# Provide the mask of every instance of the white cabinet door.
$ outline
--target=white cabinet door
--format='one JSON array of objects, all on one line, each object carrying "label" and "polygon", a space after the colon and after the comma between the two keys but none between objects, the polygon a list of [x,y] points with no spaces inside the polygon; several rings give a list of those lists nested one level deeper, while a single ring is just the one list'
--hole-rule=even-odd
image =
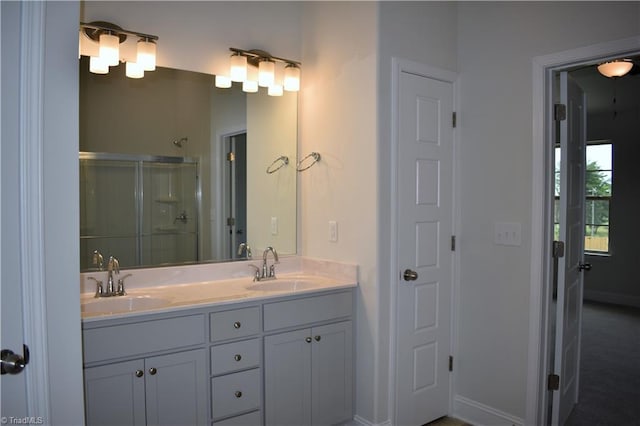
[{"label": "white cabinet door", "polygon": [[312,386],[312,425],[331,425],[350,419],[352,415],[352,394],[353,390],[352,379],[352,321],[338,323],[312,328],[311,378]]},{"label": "white cabinet door", "polygon": [[352,380],[352,321],[345,321],[339,323],[293,331],[265,337],[265,413],[267,425],[280,426],[330,425],[349,420],[352,414],[353,385]]},{"label": "white cabinet door", "polygon": [[207,388],[206,353],[204,349],[199,349],[149,358],[145,360],[146,405],[147,425],[205,425],[207,421]]},{"label": "white cabinet door", "polygon": [[145,425],[145,391],[144,360],[136,360],[85,369],[85,410],[86,422],[87,426],[102,425]]},{"label": "white cabinet door", "polygon": [[299,426],[311,425],[311,329],[303,329],[264,337],[265,377],[265,425],[280,426],[294,425]]}]

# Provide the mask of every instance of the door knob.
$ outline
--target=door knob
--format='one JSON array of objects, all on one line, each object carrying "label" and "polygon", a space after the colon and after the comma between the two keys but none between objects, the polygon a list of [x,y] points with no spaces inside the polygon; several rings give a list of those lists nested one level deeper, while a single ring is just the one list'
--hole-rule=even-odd
[{"label": "door knob", "polygon": [[403,279],[406,281],[415,281],[418,277],[418,273],[410,269],[406,269],[403,274]]},{"label": "door knob", "polygon": [[581,271],[586,270],[584,271],[589,271],[592,269],[592,265],[591,264],[587,262],[588,263],[579,263],[578,270]]},{"label": "door knob", "polygon": [[19,355],[10,350],[2,350],[0,353],[0,372],[2,375],[7,374],[19,374],[25,367],[29,362],[30,355],[28,346],[23,344],[23,355]]}]

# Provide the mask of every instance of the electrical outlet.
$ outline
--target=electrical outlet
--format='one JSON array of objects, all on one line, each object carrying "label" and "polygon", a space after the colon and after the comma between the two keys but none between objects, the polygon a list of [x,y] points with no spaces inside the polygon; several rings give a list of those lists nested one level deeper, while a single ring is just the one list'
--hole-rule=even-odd
[{"label": "electrical outlet", "polygon": [[271,217],[271,235],[277,235],[278,233],[278,218],[276,217]]},{"label": "electrical outlet", "polygon": [[336,221],[329,221],[329,241],[332,242],[337,242],[338,240],[338,226]]},{"label": "electrical outlet", "polygon": [[521,239],[521,223],[515,222],[496,222],[494,226],[494,242],[496,245],[513,246],[520,246],[522,242]]}]

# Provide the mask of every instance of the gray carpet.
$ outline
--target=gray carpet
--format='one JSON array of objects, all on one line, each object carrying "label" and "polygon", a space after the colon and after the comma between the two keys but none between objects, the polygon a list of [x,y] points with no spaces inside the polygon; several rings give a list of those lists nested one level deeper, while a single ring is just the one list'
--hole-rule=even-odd
[{"label": "gray carpet", "polygon": [[640,309],[629,308],[590,302],[584,302],[579,395],[579,401],[565,426],[640,426]]}]

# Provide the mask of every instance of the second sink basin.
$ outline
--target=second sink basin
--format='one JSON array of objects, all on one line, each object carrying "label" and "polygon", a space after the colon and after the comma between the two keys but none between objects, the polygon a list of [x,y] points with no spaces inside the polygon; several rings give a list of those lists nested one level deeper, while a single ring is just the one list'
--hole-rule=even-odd
[{"label": "second sink basin", "polygon": [[81,304],[82,313],[93,314],[104,314],[128,312],[139,310],[143,310],[157,308],[169,304],[169,300],[163,298],[148,296],[115,296],[107,298],[97,298],[89,300]]}]

